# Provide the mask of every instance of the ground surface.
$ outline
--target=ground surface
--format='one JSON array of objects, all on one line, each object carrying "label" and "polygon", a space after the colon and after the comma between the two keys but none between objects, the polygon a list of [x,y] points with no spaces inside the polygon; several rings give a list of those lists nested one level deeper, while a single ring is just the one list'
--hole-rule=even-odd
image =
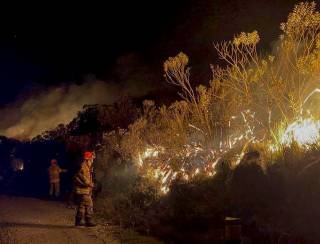
[{"label": "ground surface", "polygon": [[130,238],[120,233],[118,228],[101,224],[94,228],[74,227],[74,209],[67,208],[66,205],[60,202],[55,202],[29,198],[14,197],[0,196],[0,244],[9,244],[13,243],[24,244],[51,244],[55,243],[64,244],[90,244],[111,243],[109,244],[120,243],[155,243],[149,239]]}]

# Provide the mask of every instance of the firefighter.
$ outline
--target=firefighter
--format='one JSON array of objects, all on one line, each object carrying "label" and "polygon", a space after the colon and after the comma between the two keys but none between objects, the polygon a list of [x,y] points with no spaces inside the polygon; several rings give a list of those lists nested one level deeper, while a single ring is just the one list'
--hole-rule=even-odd
[{"label": "firefighter", "polygon": [[[75,226],[82,226],[93,227],[96,225],[92,221],[93,210],[92,191],[94,186],[92,177],[93,167],[92,167],[95,156],[94,152],[88,151],[84,153],[84,159],[81,165],[79,170],[76,174],[74,178],[74,191],[77,208],[76,216],[75,221]],[[86,221],[83,224],[83,218]]]},{"label": "firefighter", "polygon": [[60,193],[60,173],[65,172],[67,172],[67,170],[61,169],[58,164],[56,159],[52,159],[51,161],[51,165],[48,170],[49,174],[49,180],[50,184],[49,195],[52,196],[58,197]]}]

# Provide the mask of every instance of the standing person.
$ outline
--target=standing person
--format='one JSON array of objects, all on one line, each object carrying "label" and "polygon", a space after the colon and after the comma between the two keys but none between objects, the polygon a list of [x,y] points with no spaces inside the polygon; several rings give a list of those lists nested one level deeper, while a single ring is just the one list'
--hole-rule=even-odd
[{"label": "standing person", "polygon": [[68,170],[61,169],[58,164],[56,159],[52,159],[51,161],[51,165],[48,170],[49,174],[49,180],[50,184],[49,195],[52,196],[59,197],[60,191],[60,173],[65,172]]},{"label": "standing person", "polygon": [[[74,190],[77,207],[77,211],[75,221],[75,226],[82,226],[93,227],[96,225],[92,221],[93,210],[92,191],[94,186],[92,177],[93,167],[92,167],[95,156],[94,152],[88,151],[84,153],[84,160],[81,165],[79,170],[76,174],[74,178]],[[85,219],[85,223],[83,223],[83,218]]]}]

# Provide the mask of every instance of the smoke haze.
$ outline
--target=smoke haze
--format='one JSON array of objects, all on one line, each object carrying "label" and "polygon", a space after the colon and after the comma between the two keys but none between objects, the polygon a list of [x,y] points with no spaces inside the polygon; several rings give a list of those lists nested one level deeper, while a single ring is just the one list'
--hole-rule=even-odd
[{"label": "smoke haze", "polygon": [[20,101],[14,104],[10,104],[0,110],[2,117],[0,124],[0,134],[9,137],[19,139],[30,139],[46,131],[54,128],[61,123],[65,124],[69,123],[86,104],[110,104],[115,102],[124,94],[133,97],[137,97],[145,95],[148,91],[148,86],[141,89],[132,89],[132,85],[128,84],[107,83],[98,80],[89,81],[81,85],[64,85],[47,89],[35,95],[27,97],[24,101]]}]

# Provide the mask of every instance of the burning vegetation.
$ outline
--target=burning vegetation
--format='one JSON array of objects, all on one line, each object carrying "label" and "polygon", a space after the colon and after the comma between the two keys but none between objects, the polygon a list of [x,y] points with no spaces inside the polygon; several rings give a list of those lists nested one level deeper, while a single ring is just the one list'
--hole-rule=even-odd
[{"label": "burning vegetation", "polygon": [[140,108],[125,99],[113,105],[89,105],[67,126],[62,125],[33,139],[33,143],[51,140],[63,140],[69,153],[96,146],[97,152],[96,177],[98,187],[97,210],[112,221],[165,238],[181,241],[221,241],[221,224],[226,216],[240,217],[243,222],[244,234],[252,239],[252,243],[277,243],[282,238],[296,238],[299,242],[320,240],[318,229],[320,194],[319,174],[320,170],[320,115],[319,104],[320,82],[320,14],[316,9],[316,2],[304,2],[295,6],[285,23],[280,24],[281,34],[271,52],[259,53],[260,36],[257,31],[236,35],[232,40],[213,44],[221,60],[221,65],[211,65],[212,76],[208,86],[202,85],[194,88],[190,77],[189,57],[182,52],[164,62],[164,74],[167,82],[178,88],[181,99],[167,106],[157,106],[152,100],[145,100]]},{"label": "burning vegetation", "polygon": [[[130,158],[143,173],[157,181],[162,193],[167,193],[170,189],[170,183],[178,177],[187,181],[199,175],[210,177],[215,175],[218,162],[228,158],[233,168],[237,165],[245,152],[253,148],[258,148],[264,152],[265,160],[272,163],[269,159],[281,156],[281,151],[295,143],[301,149],[307,150],[319,142],[319,117],[318,104],[320,64],[320,17],[315,2],[297,4],[285,23],[280,24],[282,33],[272,53],[258,54],[257,47],[260,37],[257,31],[238,34],[233,40],[213,44],[225,66],[211,65],[212,77],[209,87],[201,86],[193,89],[190,79],[190,67],[188,67],[188,56],[182,52],[164,62],[165,76],[168,82],[180,88],[180,95],[182,99],[168,106],[156,107],[152,101],[144,101],[142,116],[129,126],[128,130],[114,131],[105,135],[105,138],[123,158]],[[115,141],[116,133],[120,141]]]},{"label": "burning vegetation", "polygon": [[[174,216],[180,219],[184,225],[200,218],[205,222],[210,218],[211,223],[204,226],[220,225],[212,223],[219,217],[233,214],[245,219],[247,229],[267,238],[266,243],[289,236],[304,237],[309,234],[311,239],[317,236],[316,231],[299,226],[298,221],[306,221],[307,216],[304,212],[293,214],[294,209],[299,209],[302,195],[306,182],[314,178],[306,179],[302,177],[311,174],[310,169],[317,171],[319,162],[320,122],[319,114],[320,44],[320,14],[316,9],[316,2],[304,2],[297,5],[289,15],[287,21],[280,25],[282,33],[270,53],[259,53],[258,48],[260,37],[257,31],[249,33],[241,33],[232,40],[213,44],[223,65],[211,65],[212,77],[208,86],[201,85],[194,89],[190,77],[189,57],[182,52],[164,62],[164,73],[167,81],[178,88],[181,99],[168,106],[157,107],[152,101],[145,101],[139,117],[125,129],[117,129],[104,134],[104,145],[117,153],[123,161],[128,162],[141,178],[149,187],[143,188],[146,204],[139,203],[148,208],[155,202],[164,199],[175,206],[168,207],[174,214],[167,212],[167,220]],[[261,157],[252,165],[244,154],[258,151]],[[273,204],[282,204],[280,217],[275,217],[278,211],[273,211]],[[314,205],[319,199],[311,196],[310,203],[311,209],[315,210]],[[295,199],[291,186],[301,188]],[[294,224],[280,219],[293,217],[297,218]],[[295,206],[287,206],[286,201],[297,201]],[[152,216],[145,213],[150,219],[147,226],[152,225]],[[186,212],[173,207],[180,204]],[[262,210],[269,207],[272,214]],[[282,188],[272,193],[274,187]],[[261,239],[255,239],[258,243],[263,243]],[[272,222],[277,223],[276,227],[272,227]],[[318,216],[318,211],[314,211],[314,216]]]}]

